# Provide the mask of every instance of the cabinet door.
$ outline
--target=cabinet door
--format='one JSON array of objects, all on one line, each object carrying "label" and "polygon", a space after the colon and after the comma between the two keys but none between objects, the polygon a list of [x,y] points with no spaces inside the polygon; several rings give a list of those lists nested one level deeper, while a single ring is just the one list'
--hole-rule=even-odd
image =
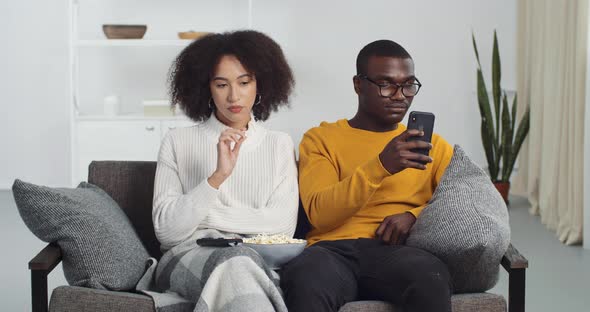
[{"label": "cabinet door", "polygon": [[136,160],[155,161],[159,150],[161,133],[160,125],[160,121],[79,121],[77,127],[77,176],[79,180],[74,182],[86,181],[88,174],[88,166],[92,160]]},{"label": "cabinet door", "polygon": [[196,124],[194,121],[188,120],[166,120],[161,122],[161,138],[163,139],[168,131],[169,131],[176,128],[186,127],[190,127],[195,125]]}]

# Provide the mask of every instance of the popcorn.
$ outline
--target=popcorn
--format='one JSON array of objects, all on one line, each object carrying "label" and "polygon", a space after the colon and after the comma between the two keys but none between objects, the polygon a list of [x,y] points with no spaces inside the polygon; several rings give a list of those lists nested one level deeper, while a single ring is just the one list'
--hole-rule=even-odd
[{"label": "popcorn", "polygon": [[269,235],[265,234],[259,234],[255,236],[248,238],[243,238],[243,243],[258,244],[287,244],[306,243],[306,240],[300,239],[291,238],[284,234]]}]

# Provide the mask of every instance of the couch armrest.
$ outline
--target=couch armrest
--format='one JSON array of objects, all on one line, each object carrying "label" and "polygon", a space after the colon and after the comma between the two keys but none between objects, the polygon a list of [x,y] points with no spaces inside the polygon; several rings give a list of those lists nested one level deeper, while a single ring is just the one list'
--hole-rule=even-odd
[{"label": "couch armrest", "polygon": [[523,256],[519,252],[511,243],[501,261],[502,265],[509,274],[509,284],[508,307],[508,312],[525,312],[525,271],[528,266],[528,260]]},{"label": "couch armrest", "polygon": [[55,243],[50,243],[42,250],[31,260],[29,262],[29,269],[32,271],[47,271],[47,273],[51,272],[56,265],[61,261],[61,249]]},{"label": "couch armrest", "polygon": [[523,256],[519,252],[511,243],[508,248],[501,261],[502,266],[509,272],[512,269],[524,269],[528,268],[528,260]]},{"label": "couch armrest", "polygon": [[47,276],[61,260],[61,249],[55,243],[50,243],[31,260],[30,260],[28,265],[31,272],[31,279],[32,311],[35,312],[46,312],[48,309]]}]

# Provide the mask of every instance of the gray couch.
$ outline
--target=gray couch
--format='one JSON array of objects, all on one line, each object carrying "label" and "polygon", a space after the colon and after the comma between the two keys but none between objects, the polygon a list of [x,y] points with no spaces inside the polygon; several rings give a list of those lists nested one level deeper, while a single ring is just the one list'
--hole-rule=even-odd
[{"label": "gray couch", "polygon": [[[95,161],[90,164],[88,182],[97,185],[107,192],[118,203],[128,216],[149,253],[157,259],[162,256],[153,228],[151,216],[154,178],[156,166],[156,162],[122,161]],[[109,291],[70,286],[61,286],[53,290],[48,307],[47,276],[61,260],[61,251],[57,245],[49,244],[28,263],[31,274],[33,311],[107,311],[154,311],[151,297],[138,293]],[[528,266],[528,261],[511,245],[502,260],[502,265],[509,274],[509,291],[508,306],[504,297],[488,293],[456,294],[452,297],[453,312],[482,311],[494,312],[505,311],[515,312],[524,311],[525,279],[525,270]],[[378,301],[358,301],[349,303],[340,309],[340,312],[364,311],[371,312],[388,312],[401,310],[387,303]],[[303,237],[310,227],[304,214],[301,210],[295,237]]]}]

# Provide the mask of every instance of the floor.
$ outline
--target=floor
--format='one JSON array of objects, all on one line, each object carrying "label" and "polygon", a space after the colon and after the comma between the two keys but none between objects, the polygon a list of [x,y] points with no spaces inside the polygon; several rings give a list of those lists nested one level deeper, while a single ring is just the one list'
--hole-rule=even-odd
[{"label": "floor", "polygon": [[[517,197],[511,197],[509,210],[510,218],[512,243],[529,261],[529,267],[526,271],[526,311],[555,311],[559,312],[574,311],[590,311],[590,250],[584,249],[580,246],[566,246],[560,243],[554,233],[548,230],[540,221],[539,217],[531,216],[528,212],[530,206],[525,198]],[[502,270],[499,283],[490,292],[501,294],[507,298],[508,292],[508,275]]]},{"label": "floor", "polygon": [[[590,311],[590,250],[585,250],[579,246],[564,246],[557,240],[555,235],[544,227],[537,218],[528,214],[529,204],[524,198],[512,197],[510,206],[512,241],[514,245],[529,261],[526,280],[526,311]],[[30,278],[27,263],[45,244],[34,236],[26,227],[18,214],[12,195],[9,191],[0,191],[0,238],[5,251],[2,256],[0,292],[0,311],[30,311]],[[49,277],[49,290],[66,283],[59,265]],[[508,291],[507,274],[502,271],[498,285],[490,291],[507,296]]]}]

